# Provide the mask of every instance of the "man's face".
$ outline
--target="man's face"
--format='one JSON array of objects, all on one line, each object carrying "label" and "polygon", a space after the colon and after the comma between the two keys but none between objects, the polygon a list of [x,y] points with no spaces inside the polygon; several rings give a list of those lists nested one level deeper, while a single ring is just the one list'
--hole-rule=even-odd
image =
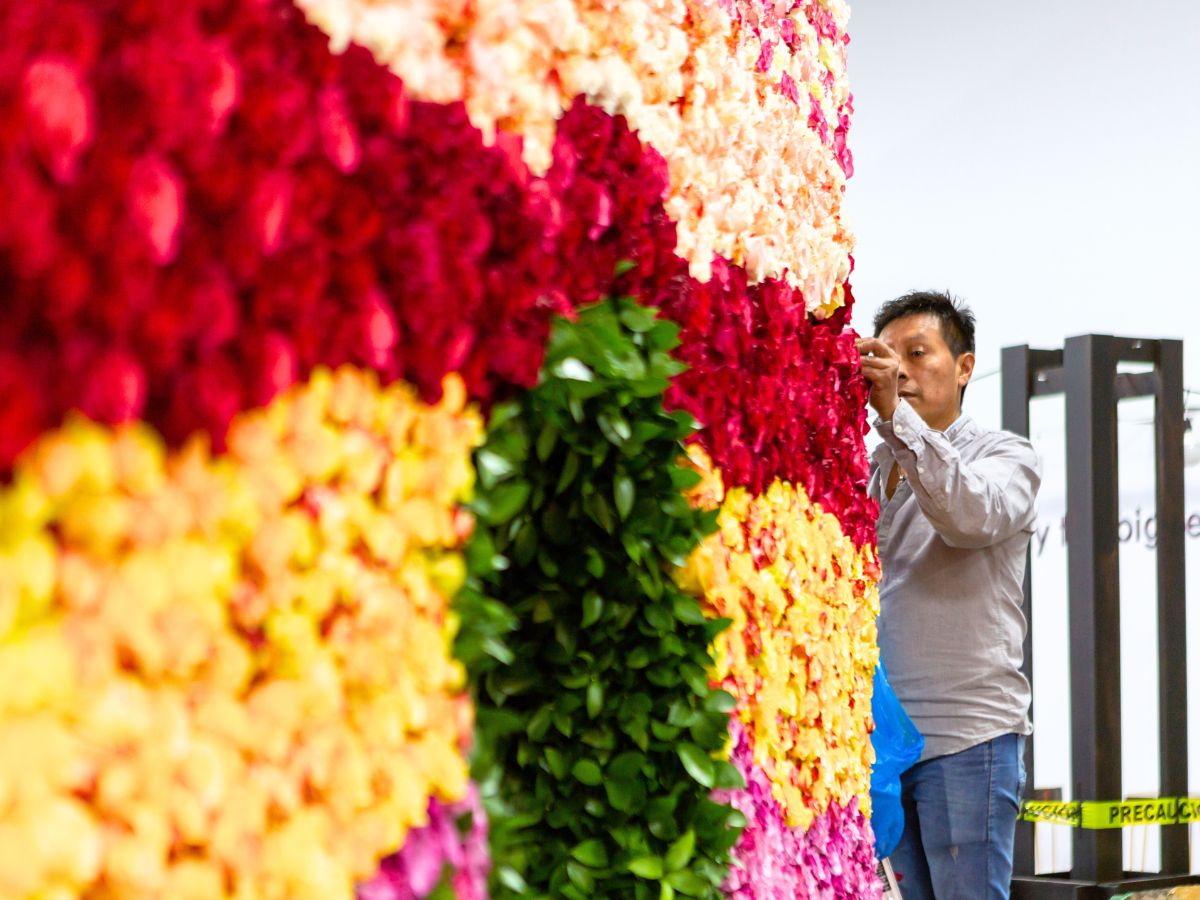
[{"label": "man's face", "polygon": [[970,379],[974,364],[974,353],[965,353],[955,358],[945,340],[939,319],[932,314],[920,313],[902,317],[891,322],[883,329],[878,337],[899,356],[899,393],[931,428],[945,431],[960,414],[960,392]]}]

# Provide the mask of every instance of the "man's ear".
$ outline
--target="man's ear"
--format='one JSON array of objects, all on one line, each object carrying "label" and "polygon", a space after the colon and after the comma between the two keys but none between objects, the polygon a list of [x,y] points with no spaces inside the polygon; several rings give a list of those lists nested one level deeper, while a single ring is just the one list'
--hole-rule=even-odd
[{"label": "man's ear", "polygon": [[969,382],[973,373],[975,362],[975,354],[972,352],[966,352],[958,356],[956,363],[956,375],[957,383],[960,389],[965,387]]}]

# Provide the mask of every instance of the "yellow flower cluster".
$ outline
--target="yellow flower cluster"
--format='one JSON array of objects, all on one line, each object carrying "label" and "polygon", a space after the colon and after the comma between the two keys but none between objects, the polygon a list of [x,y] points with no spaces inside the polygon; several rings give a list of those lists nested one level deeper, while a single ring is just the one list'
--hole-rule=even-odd
[{"label": "yellow flower cluster", "polygon": [[858,549],[842,532],[837,519],[809,500],[801,488],[777,481],[763,495],[753,496],[740,487],[726,491],[703,451],[692,449],[692,459],[705,479],[692,493],[692,501],[706,508],[719,508],[719,531],[699,546],[677,577],[682,587],[702,599],[710,616],[731,618],[733,625],[716,639],[716,680],[738,699],[737,713],[751,739],[755,762],[764,769],[790,825],[806,828],[832,801],[845,806],[854,797],[869,815],[869,782],[873,753],[870,740],[872,679],[878,656],[876,633],[878,564],[872,548]]},{"label": "yellow flower cluster", "polygon": [[[853,242],[841,212],[846,179],[831,148],[807,124],[813,99],[832,125],[849,97],[844,43],[816,33],[800,6],[790,13],[797,51],[778,40],[769,69],[757,71],[762,42],[753,25],[727,3],[694,0],[494,0],[484,3],[437,0],[296,0],[309,19],[329,35],[337,53],[354,40],[402,79],[414,98],[445,103],[464,101],[471,120],[490,142],[498,129],[523,137],[524,158],[536,175],[549,169],[557,121],[578,95],[626,118],[644,142],[667,159],[671,184],[666,209],[678,225],[678,253],[689,261],[693,276],[707,282],[715,254],[745,266],[753,282],[780,276],[802,290],[810,311],[823,314],[841,305]],[[843,31],[849,13],[842,0],[820,0]],[[795,86],[798,103],[785,96],[779,84],[787,77]]]},{"label": "yellow flower cluster", "polygon": [[0,491],[0,897],[150,897],[347,898],[414,825],[424,824],[430,794],[448,800],[464,796],[471,713],[461,667],[448,656],[454,625],[447,603],[465,574],[459,549],[472,521],[458,506],[474,486],[470,455],[483,430],[458,380],[448,378],[443,402],[427,407],[404,385],[381,388],[372,373],[320,371],[267,407],[235,419],[224,456],[213,456],[200,439],[171,454],[144,423],[111,430],[77,418],[44,438],[19,461],[12,483]]}]

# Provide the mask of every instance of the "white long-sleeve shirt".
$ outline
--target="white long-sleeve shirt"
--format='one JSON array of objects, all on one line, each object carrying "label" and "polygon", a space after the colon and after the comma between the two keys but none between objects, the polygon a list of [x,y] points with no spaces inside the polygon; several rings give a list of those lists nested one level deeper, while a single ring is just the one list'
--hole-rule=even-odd
[{"label": "white long-sleeve shirt", "polygon": [[[882,571],[879,640],[882,659],[894,690],[926,741],[922,760],[957,752],[1007,733],[1030,734],[1030,686],[1020,670],[1027,623],[1022,612],[1023,578],[1041,474],[1038,457],[1028,440],[1007,432],[987,430],[963,415],[944,433],[931,429],[903,399],[889,422],[877,419],[874,425],[884,442],[873,453],[877,465],[868,490],[880,503],[877,531]],[[884,489],[896,463],[905,477],[889,500]]]}]

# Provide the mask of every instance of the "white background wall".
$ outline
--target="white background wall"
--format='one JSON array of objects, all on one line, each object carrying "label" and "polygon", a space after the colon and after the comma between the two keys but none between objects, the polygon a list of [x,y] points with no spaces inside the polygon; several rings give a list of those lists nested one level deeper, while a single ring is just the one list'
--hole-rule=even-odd
[{"label": "white background wall", "polygon": [[[1200,3],[1164,0],[1059,0],[1053,4],[1021,0],[1001,4],[947,0],[857,0],[852,6],[850,67],[857,107],[851,137],[857,171],[849,186],[848,207],[858,237],[854,326],[866,333],[878,304],[911,288],[947,288],[969,301],[978,316],[978,379],[967,395],[967,411],[985,425],[999,426],[999,349],[1014,344],[1060,348],[1066,336],[1088,332],[1185,339],[1185,384],[1200,391]],[[1154,686],[1154,556],[1135,526],[1153,512],[1151,407],[1143,401],[1126,401],[1120,411],[1122,518],[1129,521],[1130,539],[1121,545],[1123,645],[1141,660],[1123,667],[1124,783],[1127,794],[1157,794],[1157,714]],[[1037,400],[1031,430],[1047,467],[1038,526],[1048,537],[1034,557],[1038,786],[1062,786],[1070,796],[1069,698],[1066,681],[1065,551],[1057,528],[1064,508],[1062,400]],[[1200,540],[1188,537],[1189,648],[1191,789],[1200,794]],[[1044,869],[1053,851],[1060,868],[1070,862],[1066,832],[1041,838]],[[1200,465],[1187,469],[1186,513],[1200,513]],[[1127,864],[1141,863],[1140,834],[1126,834]],[[1200,446],[1200,397],[1189,396],[1196,428],[1187,440]],[[1149,834],[1148,869],[1157,866],[1157,835]]]}]

